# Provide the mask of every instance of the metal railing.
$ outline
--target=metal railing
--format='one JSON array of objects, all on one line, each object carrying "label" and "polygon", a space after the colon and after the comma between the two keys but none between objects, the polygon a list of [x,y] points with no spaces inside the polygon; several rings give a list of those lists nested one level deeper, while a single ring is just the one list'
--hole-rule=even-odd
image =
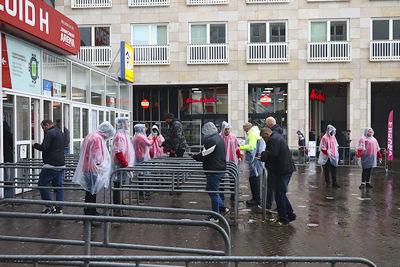
[{"label": "metal railing", "polygon": [[271,3],[287,3],[291,1],[289,0],[246,0],[246,3],[249,4],[254,4]]},{"label": "metal railing", "polygon": [[284,63],[289,62],[289,47],[288,43],[276,43],[273,42],[269,43],[247,43],[247,63]]},{"label": "metal railing", "polygon": [[132,45],[132,47],[134,51],[134,64],[137,65],[159,65],[170,64],[170,46],[168,45]]},{"label": "metal railing", "polygon": [[111,46],[81,46],[80,51],[77,56],[77,58],[90,64],[97,66],[108,66],[111,64],[111,60],[112,54]]},{"label": "metal railing", "polygon": [[170,0],[129,0],[128,2],[128,6],[131,7],[137,7],[154,6],[169,6],[170,4]]},{"label": "metal railing", "polygon": [[399,61],[400,59],[400,40],[381,40],[379,41],[371,41],[370,44],[370,61]]},{"label": "metal railing", "polygon": [[187,48],[187,64],[229,64],[229,48],[228,44],[224,43],[220,43],[218,44],[189,44]]},{"label": "metal railing", "polygon": [[208,5],[225,4],[229,4],[229,0],[186,0],[187,5]]},{"label": "metal railing", "polygon": [[112,0],[71,0],[71,8],[107,8],[112,7]]},{"label": "metal railing", "polygon": [[346,62],[351,61],[351,43],[348,41],[331,41],[329,42],[309,42],[307,45],[307,51],[308,55],[307,60],[309,62]]}]

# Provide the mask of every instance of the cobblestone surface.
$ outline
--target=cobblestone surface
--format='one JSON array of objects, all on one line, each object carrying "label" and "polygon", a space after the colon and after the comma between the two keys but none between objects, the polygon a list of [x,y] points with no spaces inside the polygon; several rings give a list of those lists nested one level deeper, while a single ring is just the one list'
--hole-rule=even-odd
[{"label": "cobblestone surface", "polygon": [[[268,222],[263,222],[259,208],[245,208],[245,200],[250,198],[246,173],[242,171],[240,181],[240,192],[239,223],[238,227],[232,227],[232,255],[261,256],[351,256],[368,258],[380,266],[400,266],[400,213],[399,174],[387,174],[382,170],[374,170],[372,176],[372,190],[358,190],[362,170],[345,168],[338,169],[338,182],[342,187],[338,189],[325,188],[321,168],[311,165],[306,167],[299,167],[290,182],[288,196],[297,215],[297,220],[291,223],[288,227],[280,228],[271,227]],[[112,242],[120,242],[156,245],[170,245],[186,247],[223,250],[223,241],[214,231],[206,228],[194,228],[166,226],[112,224]],[[4,219],[0,220],[0,235],[20,235],[76,239],[82,239],[82,223],[31,220]],[[78,247],[7,242],[0,241],[1,254],[83,254],[83,247]],[[153,194],[151,200],[147,200],[142,204],[152,206],[177,207],[207,209],[210,205],[208,196],[203,194],[183,194],[176,196],[165,194]],[[93,248],[91,253],[98,255],[172,255],[167,253],[115,249]],[[0,210],[13,210],[35,212],[40,212],[41,207],[18,206],[1,206]],[[83,192],[65,192],[65,200],[83,201]],[[103,228],[93,228],[93,240],[102,241]],[[82,214],[82,210],[66,207],[63,213]],[[35,192],[28,197],[39,199],[39,195]],[[171,219],[172,215],[161,215]],[[124,214],[140,216],[145,214]],[[224,200],[228,204],[230,200]]]}]

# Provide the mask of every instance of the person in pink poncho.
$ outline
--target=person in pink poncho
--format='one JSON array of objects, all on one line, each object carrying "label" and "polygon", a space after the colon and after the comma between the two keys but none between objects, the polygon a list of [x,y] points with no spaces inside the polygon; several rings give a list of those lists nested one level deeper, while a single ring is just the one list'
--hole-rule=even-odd
[{"label": "person in pink poncho", "polygon": [[163,155],[163,151],[162,144],[165,140],[163,136],[161,134],[157,126],[155,125],[153,125],[151,134],[148,136],[148,140],[152,140],[154,142],[151,148],[150,149],[150,157],[158,157]]},{"label": "person in pink poncho", "polygon": [[232,132],[232,126],[228,123],[224,121],[222,123],[220,135],[224,141],[225,145],[225,151],[226,161],[236,162],[235,163],[239,165],[243,157],[242,156],[240,152],[239,145],[238,141],[236,137]]},{"label": "person in pink poncho", "polygon": [[331,173],[332,179],[332,187],[336,188],[340,188],[336,181],[336,170],[338,165],[339,157],[338,146],[339,146],[335,136],[336,132],[336,128],[331,125],[327,125],[327,130],[325,134],[321,139],[320,144],[320,153],[318,161],[319,164],[323,165],[325,175],[326,187],[329,187],[330,185],[329,173]]},{"label": "person in pink poncho", "polygon": [[133,138],[133,145],[135,153],[135,165],[139,164],[145,161],[150,159],[150,155],[149,152],[154,142],[153,140],[148,140],[145,131],[145,125],[143,124],[137,124],[134,126],[135,134]]},{"label": "person in pink poncho", "polygon": [[377,157],[379,158],[379,162],[382,163],[382,156],[380,152],[380,148],[378,142],[373,136],[374,132],[372,128],[367,128],[364,130],[364,134],[359,140],[357,148],[357,160],[359,163],[361,158],[362,176],[362,182],[358,189],[368,188],[372,188],[370,183],[370,179],[371,173],[373,168],[377,166]]}]

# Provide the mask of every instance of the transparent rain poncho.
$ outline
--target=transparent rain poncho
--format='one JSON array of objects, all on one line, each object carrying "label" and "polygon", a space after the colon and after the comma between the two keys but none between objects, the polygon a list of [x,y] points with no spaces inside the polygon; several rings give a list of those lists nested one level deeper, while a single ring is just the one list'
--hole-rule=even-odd
[{"label": "transparent rain poncho", "polygon": [[135,152],[135,164],[137,164],[141,163],[150,159],[150,155],[149,153],[150,149],[153,144],[153,140],[148,140],[146,135],[145,132],[145,125],[143,124],[137,124],[134,126],[135,134],[133,138],[133,145]]},{"label": "transparent rain poncho", "polygon": [[259,176],[262,172],[264,166],[264,162],[258,160],[257,157],[258,153],[260,153],[264,152],[266,148],[266,144],[264,140],[264,139],[261,138],[257,140],[257,142],[256,149],[252,151],[253,157],[253,161],[250,166],[251,166],[249,169],[249,175],[252,176]]},{"label": "transparent rain poncho", "polygon": [[[339,155],[338,148],[339,146],[335,136],[336,132],[336,128],[331,125],[327,125],[327,130],[325,134],[321,139],[319,151],[320,151],[318,162],[318,164],[325,165],[329,159],[331,164],[336,167],[337,166],[338,166],[339,159]],[[321,151],[323,150],[327,150],[328,155],[326,155]],[[329,134],[333,131],[333,135]]]},{"label": "transparent rain poncho", "polygon": [[92,133],[85,137],[82,143],[80,153],[80,158],[72,181],[75,183],[80,184],[84,189],[92,194],[96,194],[103,188],[107,188],[109,183],[111,168],[111,157],[106,144],[106,140],[114,136],[115,135],[115,131],[112,125],[108,122],[104,122],[98,126],[97,131]]},{"label": "transparent rain poncho", "polygon": [[[379,145],[376,139],[373,137],[374,133],[372,128],[367,128],[364,130],[364,134],[360,139],[358,143],[357,150],[361,150],[361,167],[365,169],[368,168],[372,168],[377,166],[377,154],[380,149]],[[368,137],[368,131],[372,129],[372,136]]]},{"label": "transparent rain poncho", "polygon": [[[232,132],[232,126],[228,123],[224,121],[222,123],[220,135],[224,141],[225,145],[225,151],[226,161],[230,161],[233,162],[238,163],[238,158],[236,152],[239,148],[239,145],[238,141],[236,137]],[[225,129],[227,128],[231,129],[230,130],[229,136],[225,134]]]},{"label": "transparent rain poncho", "polygon": [[127,117],[121,117],[116,119],[116,129],[117,127],[116,133],[113,139],[112,151],[111,154],[113,159],[112,164],[113,169],[123,167],[119,163],[118,158],[117,160],[116,154],[121,153],[127,162],[128,163],[128,167],[132,167],[134,165],[135,157],[135,152],[130,138],[129,131],[129,122]]},{"label": "transparent rain poncho", "polygon": [[[162,144],[165,140],[163,136],[161,134],[157,126],[155,125],[153,125],[151,130],[152,130],[150,135],[148,136],[148,140],[154,141],[152,140],[156,139],[155,140],[151,148],[150,149],[150,155],[152,155],[154,157],[162,156],[163,154],[163,149],[161,146]],[[157,133],[154,133],[154,129],[158,130],[157,131]]]}]

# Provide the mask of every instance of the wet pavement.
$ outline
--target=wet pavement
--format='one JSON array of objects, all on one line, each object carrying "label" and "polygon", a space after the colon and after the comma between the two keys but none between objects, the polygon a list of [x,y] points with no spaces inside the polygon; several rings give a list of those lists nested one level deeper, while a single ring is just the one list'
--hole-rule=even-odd
[{"label": "wet pavement", "polygon": [[[400,193],[400,173],[385,175],[384,170],[374,169],[372,176],[372,189],[359,191],[361,169],[340,167],[337,176],[341,189],[326,188],[320,167],[311,165],[299,167],[290,181],[288,196],[297,215],[297,220],[282,228],[271,227],[268,222],[263,222],[259,208],[246,208],[245,203],[250,194],[246,173],[242,171],[240,181],[239,225],[231,227],[232,241],[232,255],[259,256],[347,256],[368,258],[379,266],[400,266]],[[159,245],[224,250],[224,242],[214,229],[202,227],[167,226],[130,224],[113,224],[111,241],[138,244]],[[78,222],[7,219],[0,219],[0,234],[75,239],[82,239],[83,224]],[[145,200],[141,205],[182,208],[208,209],[210,205],[208,196],[204,194],[192,194],[170,195],[166,193],[152,194],[151,200]],[[1,254],[83,254],[83,247],[11,242],[0,241]],[[172,253],[120,249],[92,248],[92,255],[176,255]],[[0,210],[39,212],[43,207],[35,206],[18,205],[14,206],[0,206]],[[75,201],[83,201],[84,193],[67,191],[64,200]],[[93,227],[92,240],[103,241],[103,227]],[[64,214],[82,214],[82,210],[75,208],[64,208]],[[165,218],[188,218],[190,216],[158,214],[156,215]],[[131,213],[125,212],[124,216],[155,216],[144,213]],[[31,198],[39,199],[38,193],[34,192],[26,195]],[[233,213],[229,213],[226,217],[232,222]],[[202,217],[193,216],[189,218],[198,219]],[[224,203],[229,204],[229,196]],[[262,266],[276,266],[272,264]],[[99,196],[98,202],[103,198]]]}]

